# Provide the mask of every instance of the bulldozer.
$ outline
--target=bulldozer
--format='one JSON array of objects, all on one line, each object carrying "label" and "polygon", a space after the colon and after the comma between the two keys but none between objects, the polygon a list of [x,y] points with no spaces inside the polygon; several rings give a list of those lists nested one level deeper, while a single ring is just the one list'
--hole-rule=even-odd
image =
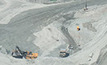
[{"label": "bulldozer", "polygon": [[21,58],[30,59],[34,59],[38,57],[38,53],[34,53],[27,51],[21,51],[19,47],[17,46],[16,45],[16,49],[12,51],[12,54],[11,55],[15,58],[19,58],[23,59]]}]

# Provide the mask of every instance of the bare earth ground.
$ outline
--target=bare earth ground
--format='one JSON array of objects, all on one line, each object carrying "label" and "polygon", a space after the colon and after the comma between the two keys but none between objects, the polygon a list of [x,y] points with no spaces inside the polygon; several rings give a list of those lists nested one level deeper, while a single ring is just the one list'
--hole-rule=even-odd
[{"label": "bare earth ground", "polygon": [[[0,47],[0,54],[1,56],[0,63],[5,65],[9,64],[10,65],[17,65],[21,64],[28,65],[32,64],[31,65],[35,64],[40,65],[72,65],[70,64],[77,65],[106,65],[107,58],[106,51],[107,53],[106,49],[107,41],[106,42],[107,36],[106,34],[107,30],[106,31],[107,26],[106,24],[107,18],[106,20],[107,14],[107,0],[91,0],[87,2],[88,4],[88,11],[83,11],[84,3],[84,1],[77,1],[59,4],[50,5],[38,4],[30,3],[23,0],[24,1],[16,0],[17,1],[11,0],[4,0],[5,4],[0,4],[1,11],[0,9]],[[17,59],[13,58],[9,55],[16,45],[18,45],[21,49],[26,51],[26,50],[39,53],[39,57],[37,59],[33,60]],[[59,57],[59,53],[60,49],[64,49],[70,44],[72,45],[74,49],[69,52],[71,52],[70,56],[65,58],[61,58]],[[76,26],[80,26],[81,30],[79,31],[77,31]],[[2,3],[2,1],[0,1],[1,3]],[[92,57],[89,56],[91,55]],[[2,61],[5,60],[7,61]]]}]

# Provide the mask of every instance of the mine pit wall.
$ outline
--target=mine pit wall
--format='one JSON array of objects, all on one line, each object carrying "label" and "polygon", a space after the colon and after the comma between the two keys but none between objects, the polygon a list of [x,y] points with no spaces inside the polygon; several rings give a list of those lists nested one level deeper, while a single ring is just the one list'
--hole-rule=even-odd
[{"label": "mine pit wall", "polygon": [[32,3],[42,3],[46,4],[57,3],[70,1],[75,1],[73,0],[25,0]]},{"label": "mine pit wall", "polygon": [[96,62],[91,65],[107,65],[107,45],[103,48],[102,48],[99,56]]}]

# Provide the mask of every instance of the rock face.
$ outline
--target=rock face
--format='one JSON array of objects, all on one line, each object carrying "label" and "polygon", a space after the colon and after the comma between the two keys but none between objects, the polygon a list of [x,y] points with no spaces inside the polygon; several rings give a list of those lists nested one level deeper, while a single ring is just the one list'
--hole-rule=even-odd
[{"label": "rock face", "polygon": [[94,64],[95,65],[106,65],[107,59],[107,44],[101,51],[99,56],[97,60]]},{"label": "rock face", "polygon": [[71,1],[73,0],[25,0],[27,1],[35,3],[53,3],[62,2]]},{"label": "rock face", "polygon": [[28,2],[37,3],[48,3],[52,1],[58,1],[56,0],[27,0]]}]

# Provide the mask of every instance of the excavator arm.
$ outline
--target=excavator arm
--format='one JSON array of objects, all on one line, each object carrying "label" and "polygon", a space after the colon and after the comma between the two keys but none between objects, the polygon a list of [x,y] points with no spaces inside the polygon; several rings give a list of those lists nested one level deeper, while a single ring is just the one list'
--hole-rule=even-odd
[{"label": "excavator arm", "polygon": [[26,58],[26,52],[20,50],[20,49],[17,45],[16,47],[17,49],[24,58]]}]

